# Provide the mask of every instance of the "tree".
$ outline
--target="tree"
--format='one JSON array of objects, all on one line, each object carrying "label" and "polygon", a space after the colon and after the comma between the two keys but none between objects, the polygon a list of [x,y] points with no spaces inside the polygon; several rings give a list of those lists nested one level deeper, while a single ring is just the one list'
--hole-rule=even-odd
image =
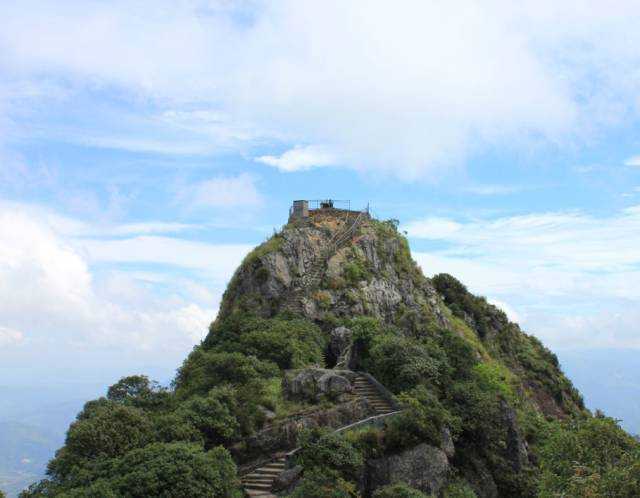
[{"label": "tree", "polygon": [[153,432],[151,423],[142,410],[133,407],[120,405],[113,402],[108,402],[92,407],[90,413],[79,419],[71,425],[68,431],[65,446],[50,463],[48,470],[49,474],[57,478],[65,478],[75,467],[100,458],[110,458],[120,456],[132,449],[143,446],[152,440]]},{"label": "tree", "polygon": [[605,496],[613,498],[628,498],[640,496],[640,444],[620,428],[615,420],[601,416],[577,422],[557,423],[552,427],[540,450],[542,474],[539,496],[543,497],[560,496]]},{"label": "tree", "polygon": [[237,488],[236,467],[227,450],[219,446],[206,452],[198,445],[186,443],[155,443],[130,452],[115,463],[113,476],[110,480],[118,495],[134,498],[145,498],[150,496],[167,497],[181,496],[194,498],[203,497],[219,498],[230,497]]}]

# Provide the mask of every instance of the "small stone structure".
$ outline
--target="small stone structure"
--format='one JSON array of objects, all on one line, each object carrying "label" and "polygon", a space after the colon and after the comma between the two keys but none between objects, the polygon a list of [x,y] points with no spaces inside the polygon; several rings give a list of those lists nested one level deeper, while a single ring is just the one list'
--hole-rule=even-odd
[{"label": "small stone structure", "polygon": [[[351,210],[350,201],[346,200],[323,199],[321,200],[294,200],[289,212],[289,222],[309,219],[309,217],[315,214],[328,213],[338,214],[345,213],[360,213],[363,211]],[[368,205],[365,210],[368,216],[369,210]]]}]

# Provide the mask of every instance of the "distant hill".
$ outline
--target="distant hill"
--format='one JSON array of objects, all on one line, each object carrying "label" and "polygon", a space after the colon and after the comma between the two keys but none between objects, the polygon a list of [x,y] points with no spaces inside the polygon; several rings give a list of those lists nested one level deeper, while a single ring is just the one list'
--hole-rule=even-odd
[{"label": "distant hill", "polygon": [[14,496],[32,482],[43,477],[46,464],[60,443],[60,437],[35,426],[15,421],[0,422],[0,468],[0,488],[6,491],[9,496]]}]

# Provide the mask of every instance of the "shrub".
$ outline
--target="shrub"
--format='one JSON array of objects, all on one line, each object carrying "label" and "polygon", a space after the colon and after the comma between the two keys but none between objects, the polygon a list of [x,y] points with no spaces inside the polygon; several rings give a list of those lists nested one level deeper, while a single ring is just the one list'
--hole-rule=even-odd
[{"label": "shrub", "polygon": [[196,348],[185,361],[179,370],[175,381],[177,394],[182,397],[198,394],[202,395],[207,393],[214,386],[226,383],[237,385],[247,385],[257,380],[270,378],[277,375],[278,371],[274,364],[266,361],[262,361],[255,357],[237,353],[207,351],[201,348]]},{"label": "shrub", "polygon": [[565,423],[555,422],[540,450],[540,465],[542,472],[539,489],[539,497],[561,496],[605,496],[613,498],[640,496],[640,443],[623,431],[613,419],[602,417],[594,417],[582,421]]},{"label": "shrub", "polygon": [[[369,357],[365,364],[366,369],[388,388],[396,393],[410,389],[421,383],[435,385],[439,384],[444,354],[436,345],[432,345],[429,349],[416,341],[401,336],[383,335],[375,338],[369,353]],[[437,356],[431,356],[435,352]]]},{"label": "shrub", "polygon": [[254,356],[262,360],[275,363],[282,369],[299,368],[322,361],[322,353],[326,344],[326,339],[319,327],[310,321],[303,319],[291,319],[277,318],[265,319],[252,316],[233,315],[212,330],[205,341],[205,349],[221,352],[234,352]]},{"label": "shrub", "polygon": [[476,494],[466,482],[460,481],[454,481],[447,486],[443,494],[443,498],[477,498]]},{"label": "shrub", "polygon": [[288,498],[358,498],[355,484],[346,480],[336,471],[329,469],[326,470],[316,469],[309,472],[305,472],[305,477]]},{"label": "shrub", "polygon": [[431,279],[437,291],[442,295],[445,303],[454,314],[462,319],[471,318],[480,337],[484,337],[489,329],[489,324],[486,311],[487,304],[484,298],[473,296],[462,283],[450,275],[446,274],[438,274]]},{"label": "shrub", "polygon": [[343,435],[320,428],[315,428],[301,432],[299,439],[300,450],[296,456],[298,463],[306,469],[334,470],[347,479],[356,479],[363,465],[363,460],[361,455],[356,449]]},{"label": "shrub", "polygon": [[171,393],[154,381],[150,381],[148,377],[143,375],[136,375],[123,378],[115,384],[109,387],[107,394],[107,399],[123,404],[127,404],[148,410],[157,410],[169,407],[173,399]]},{"label": "shrub", "polygon": [[378,428],[368,427],[364,429],[348,432],[345,437],[362,455],[364,460],[379,458],[383,456],[384,452],[384,432]]},{"label": "shrub", "polygon": [[142,449],[132,451],[111,464],[108,472],[110,484],[117,492],[116,496],[125,496],[133,498],[145,498],[150,496],[219,497],[230,497],[237,487],[236,468],[227,450],[221,447],[214,448],[206,453],[199,445],[183,443],[154,443]]},{"label": "shrub", "polygon": [[473,367],[472,372],[480,388],[487,392],[492,392],[499,395],[505,399],[509,400],[513,400],[515,396],[511,383],[512,375],[508,369],[498,362],[485,362],[477,364]]},{"label": "shrub", "polygon": [[363,280],[366,280],[369,276],[369,272],[364,265],[362,261],[357,260],[355,261],[351,261],[347,263],[343,266],[345,280],[351,285],[354,285]]},{"label": "shrub", "polygon": [[217,445],[241,435],[241,427],[237,415],[241,412],[235,392],[230,387],[218,387],[213,389],[205,396],[196,396],[183,403],[178,412],[181,419],[201,433],[209,446]]},{"label": "shrub", "polygon": [[153,430],[149,420],[142,411],[136,408],[108,402],[92,410],[91,415],[87,415],[71,424],[67,434],[65,446],[49,464],[49,473],[57,478],[65,478],[76,466],[96,459],[117,457],[132,449],[144,446],[152,440]]},{"label": "shrub", "polygon": [[429,498],[427,495],[420,491],[410,487],[404,483],[395,484],[386,486],[377,490],[373,494],[373,498]]},{"label": "shrub", "polygon": [[387,423],[387,427],[385,443],[389,449],[394,450],[410,447],[425,442],[437,447],[441,446],[444,427],[453,427],[456,432],[460,421],[451,415],[434,395],[427,390],[423,385],[408,393],[401,395],[399,399],[405,409],[403,412],[391,418]]}]

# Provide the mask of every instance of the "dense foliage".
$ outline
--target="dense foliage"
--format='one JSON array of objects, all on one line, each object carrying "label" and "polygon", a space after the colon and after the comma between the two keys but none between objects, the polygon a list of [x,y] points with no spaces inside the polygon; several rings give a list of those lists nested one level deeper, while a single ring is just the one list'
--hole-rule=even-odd
[{"label": "dense foliage", "polygon": [[191,353],[177,373],[172,389],[162,387],[141,375],[126,377],[109,388],[106,397],[88,402],[68,431],[65,443],[48,466],[48,479],[35,484],[22,494],[23,498],[51,496],[85,497],[132,497],[153,496],[230,497],[239,493],[235,464],[225,448],[255,433],[265,423],[265,408],[275,408],[273,386],[279,384],[282,369],[321,361],[325,340],[317,326],[304,320],[260,319],[250,316],[231,315],[227,320],[214,325],[207,339]]}]

